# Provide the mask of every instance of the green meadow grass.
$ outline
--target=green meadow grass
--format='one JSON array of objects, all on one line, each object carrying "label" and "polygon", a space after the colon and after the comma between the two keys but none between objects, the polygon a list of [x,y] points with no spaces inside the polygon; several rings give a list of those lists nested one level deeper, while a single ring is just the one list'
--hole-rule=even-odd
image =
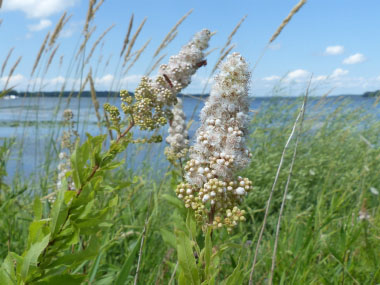
[{"label": "green meadow grass", "polygon": [[[273,280],[275,284],[375,284],[380,282],[380,233],[379,196],[370,191],[371,187],[380,189],[379,173],[378,168],[380,156],[378,137],[379,122],[369,116],[363,117],[363,109],[348,111],[342,107],[315,126],[315,118],[306,116],[298,148],[279,236],[276,265]],[[155,171],[152,160],[148,157],[138,172],[122,168],[113,172],[107,179],[113,190],[105,193],[97,201],[99,209],[105,206],[116,192],[119,196],[119,202],[113,212],[112,225],[105,233],[101,251],[93,261],[78,266],[78,270],[91,267],[93,284],[112,284],[129,259],[127,283],[133,282],[138,260],[140,256],[139,284],[168,284],[177,264],[176,243],[174,233],[175,229],[184,229],[188,226],[186,210],[173,193],[180,178],[179,170],[169,167],[162,178],[152,180],[151,173]],[[248,283],[249,273],[266,204],[285,143],[290,133],[297,110],[292,106],[286,107],[278,105],[274,102],[260,109],[253,117],[249,142],[253,155],[252,164],[241,173],[254,181],[254,190],[247,198],[243,206],[247,211],[247,221],[229,235],[223,230],[213,232],[213,251],[220,255],[217,280],[221,280],[230,275],[238,266],[244,273],[244,284]],[[35,185],[23,184],[15,177],[9,186],[2,185],[0,220],[0,258],[4,259],[9,249],[21,254],[26,245],[28,225],[33,215],[32,203],[35,195],[42,197],[48,193],[52,173],[48,172],[40,181],[34,181]],[[294,142],[289,146],[270,208],[267,224],[259,252],[253,280],[255,284],[265,284],[270,273],[276,225],[293,151]],[[1,174],[5,175],[4,169],[10,149],[10,141],[6,141],[1,149]],[[204,244],[202,231],[197,229],[195,239],[200,246]],[[141,232],[145,232],[145,239],[139,255]],[[46,200],[43,204],[46,214],[49,207]],[[30,194],[31,188],[41,190]],[[369,215],[360,220],[360,214]]]}]

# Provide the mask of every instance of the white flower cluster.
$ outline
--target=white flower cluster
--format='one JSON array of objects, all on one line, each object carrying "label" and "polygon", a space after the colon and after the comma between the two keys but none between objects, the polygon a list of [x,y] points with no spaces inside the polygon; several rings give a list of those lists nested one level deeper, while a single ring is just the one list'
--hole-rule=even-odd
[{"label": "white flower cluster", "polygon": [[188,133],[186,125],[186,118],[183,109],[182,100],[177,98],[178,102],[174,107],[172,112],[173,114],[173,119],[170,125],[169,130],[169,135],[166,139],[166,141],[170,146],[165,149],[165,153],[170,161],[172,158],[173,160],[184,157],[187,152],[189,142],[188,137]]},{"label": "white flower cluster", "polygon": [[250,160],[251,154],[245,144],[245,137],[247,133],[249,104],[248,99],[248,85],[250,77],[248,65],[241,55],[237,53],[227,56],[226,61],[220,65],[220,72],[215,78],[215,83],[211,91],[210,96],[201,112],[201,125],[197,132],[196,144],[190,148],[190,159],[185,166],[187,183],[181,183],[176,190],[177,196],[184,201],[186,207],[190,207],[195,211],[197,219],[217,227],[226,226],[229,231],[240,221],[244,221],[244,210],[240,210],[237,205],[243,201],[243,197],[252,189],[252,183],[249,179],[240,177],[234,179],[237,171],[247,166]]},{"label": "white flower cluster", "polygon": [[216,177],[226,180],[231,180],[236,171],[247,166],[251,155],[245,145],[245,137],[247,130],[249,105],[248,98],[248,84],[250,76],[247,64],[239,53],[234,53],[226,58],[228,59],[220,66],[221,71],[216,77],[209,98],[201,112],[201,126],[197,132],[197,139],[196,143],[190,150],[190,160],[186,178],[189,183],[201,187],[210,179]]},{"label": "white flower cluster", "polygon": [[[171,90],[172,96],[176,96],[179,91],[187,87],[191,81],[191,77],[197,70],[200,67],[207,64],[204,58],[203,50],[207,49],[209,41],[211,37],[211,31],[204,29],[194,35],[193,39],[182,48],[178,55],[171,56],[168,64],[161,65],[158,72],[158,76],[164,78],[166,82],[165,87]],[[164,94],[158,94],[158,101],[166,101],[167,99]],[[154,86],[160,89],[162,89],[162,86]],[[160,82],[156,81],[156,85],[160,84]]]}]

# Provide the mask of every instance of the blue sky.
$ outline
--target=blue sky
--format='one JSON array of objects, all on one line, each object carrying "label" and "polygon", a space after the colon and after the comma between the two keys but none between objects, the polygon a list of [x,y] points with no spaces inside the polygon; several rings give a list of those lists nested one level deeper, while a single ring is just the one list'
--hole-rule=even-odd
[{"label": "blue sky", "polygon": [[[178,37],[162,52],[168,55],[163,62],[167,61],[168,56],[177,52],[197,31],[206,28],[217,32],[210,42],[210,48],[219,48],[223,46],[229,34],[243,16],[248,16],[231,42],[237,45],[234,50],[241,53],[253,67],[271,36],[298,0],[232,1],[219,0],[201,1],[144,0],[136,1],[106,0],[100,8],[92,24],[97,26],[94,34],[88,45],[89,50],[97,38],[111,25],[116,25],[105,37],[103,48],[99,45],[96,49],[92,60],[83,73],[87,74],[90,65],[95,73],[95,82],[97,90],[110,90],[112,81],[121,77],[120,85],[112,87],[133,90],[139,79],[146,71],[151,62],[152,56],[157,47],[170,29],[189,9],[194,9],[192,13],[178,29]],[[322,95],[331,89],[331,94],[359,94],[369,90],[380,89],[380,18],[377,13],[380,9],[380,1],[334,0],[309,0],[306,4],[285,28],[281,34],[266,52],[252,74],[251,95],[256,96],[269,96],[273,94],[292,96],[299,95],[306,87],[312,75],[312,88],[315,95]],[[4,0],[0,13],[0,17],[3,21],[0,27],[0,65],[2,65],[10,49],[14,49],[4,72],[0,77],[0,88],[4,87],[12,66],[21,55],[21,61],[9,81],[8,87],[15,85],[17,90],[25,90],[29,84],[35,89],[52,90],[59,89],[65,79],[75,86],[80,79],[74,68],[70,68],[71,56],[82,40],[81,32],[87,14],[88,0]],[[152,39],[146,50],[134,67],[124,76],[117,73],[117,67],[120,51],[132,12],[135,20],[132,34],[143,19],[147,16],[147,21],[135,45],[135,49],[139,49],[148,39]],[[47,32],[53,29],[64,11],[73,16],[66,25],[58,41],[60,45],[47,74],[43,72],[49,53],[45,54],[45,59],[41,61],[41,70],[32,77],[30,75],[36,56]],[[216,50],[208,58],[208,65],[200,70],[185,93],[197,93],[201,92],[220,51]],[[106,68],[105,64],[109,57],[111,61]],[[64,63],[60,66],[61,55]],[[97,62],[102,55],[101,64]]]}]

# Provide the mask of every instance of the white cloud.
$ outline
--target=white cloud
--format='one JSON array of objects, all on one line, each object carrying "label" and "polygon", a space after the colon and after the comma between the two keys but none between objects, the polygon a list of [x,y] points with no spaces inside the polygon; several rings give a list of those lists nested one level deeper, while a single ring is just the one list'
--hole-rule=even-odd
[{"label": "white cloud", "polygon": [[264,77],[263,80],[266,81],[271,81],[278,80],[282,77],[275,75],[271,75],[273,76]]},{"label": "white cloud", "polygon": [[310,72],[307,71],[302,69],[298,69],[291,72],[289,72],[285,79],[288,81],[294,80],[296,81],[305,79],[308,76],[310,76]]},{"label": "white cloud", "polygon": [[21,11],[25,13],[28,18],[45,18],[62,11],[69,7],[75,5],[79,0],[6,0],[3,4],[3,10],[8,11]]},{"label": "white cloud", "polygon": [[107,74],[100,78],[95,78],[95,85],[97,86],[101,85],[99,86],[110,86],[113,80],[114,80],[114,76],[110,74]]},{"label": "white cloud", "polygon": [[348,70],[344,70],[340,68],[336,68],[338,69],[335,69],[331,75],[332,78],[336,78],[347,74],[350,72]]},{"label": "white cloud", "polygon": [[7,87],[7,88],[16,86],[16,87],[18,86],[25,81],[25,77],[21,74],[17,74],[13,75],[11,77],[7,76],[0,77],[0,85],[2,90],[5,86],[5,85],[9,78],[9,81]]},{"label": "white cloud", "polygon": [[344,47],[342,46],[338,45],[336,46],[330,46],[326,47],[325,52],[324,54],[327,55],[338,55],[343,53],[344,51]]},{"label": "white cloud", "polygon": [[316,76],[313,80],[318,81],[323,81],[327,79],[329,77],[325,75],[318,75],[320,76]]},{"label": "white cloud", "polygon": [[53,23],[49,20],[47,19],[41,19],[38,24],[28,25],[28,29],[31,31],[40,31],[46,28],[51,26],[52,24]]},{"label": "white cloud", "polygon": [[357,53],[348,57],[343,60],[343,64],[353,64],[360,63],[366,60],[366,59],[363,54]]}]

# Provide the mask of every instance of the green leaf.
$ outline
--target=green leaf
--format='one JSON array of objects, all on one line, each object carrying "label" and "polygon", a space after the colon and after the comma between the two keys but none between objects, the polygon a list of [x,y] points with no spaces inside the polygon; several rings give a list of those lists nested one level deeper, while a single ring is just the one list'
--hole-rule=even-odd
[{"label": "green leaf", "polygon": [[134,261],[136,257],[138,250],[140,246],[140,242],[142,237],[142,234],[141,234],[134,247],[130,253],[128,257],[122,267],[117,277],[115,284],[118,285],[122,285],[126,284],[126,282],[130,273],[132,265],[134,264]]},{"label": "green leaf", "polygon": [[211,236],[212,228],[210,227],[208,227],[205,239],[205,251],[204,255],[205,263],[205,272],[206,278],[207,280],[209,276],[210,278],[210,267],[212,268],[211,260],[212,252],[212,243]]},{"label": "green leaf", "polygon": [[29,250],[27,250],[24,254],[24,258],[21,269],[21,277],[23,281],[26,281],[31,266],[37,266],[37,262],[40,255],[47,246],[49,242],[50,234],[47,235],[47,236],[42,239],[42,241],[32,244]]},{"label": "green leaf", "polygon": [[15,268],[14,263],[10,254],[8,254],[0,268],[0,284],[16,284],[17,279],[16,281]]},{"label": "green leaf", "polygon": [[88,246],[85,250],[77,252],[72,254],[68,254],[57,258],[54,262],[48,265],[50,269],[51,268],[61,265],[65,265],[71,268],[83,262],[84,261],[89,260],[97,256],[100,246],[99,240],[94,237],[92,237]]},{"label": "green leaf", "polygon": [[62,187],[60,188],[55,201],[53,205],[53,207],[51,211],[51,218],[50,229],[52,236],[53,239],[66,221],[68,213],[68,209],[64,201],[64,193],[68,191],[63,190],[67,188],[67,182],[64,178]]},{"label": "green leaf", "polygon": [[186,216],[186,208],[184,206],[183,202],[177,198],[167,194],[163,194],[161,197],[165,200],[170,204],[177,208],[183,216]]},{"label": "green leaf", "polygon": [[177,251],[179,264],[180,268],[184,275],[186,281],[187,282],[183,284],[200,284],[199,274],[197,268],[192,246],[191,241],[185,233],[177,230],[176,232],[177,242]]},{"label": "green leaf", "polygon": [[48,233],[48,227],[45,227],[47,221],[42,220],[38,221],[34,220],[30,225],[29,228],[28,243],[28,247],[30,247],[33,243],[41,241]]},{"label": "green leaf", "polygon": [[39,220],[42,219],[42,205],[41,201],[39,197],[35,197],[33,205],[34,218],[35,220]]},{"label": "green leaf", "polygon": [[172,248],[176,248],[177,244],[176,243],[176,239],[175,235],[171,232],[167,230],[163,229],[160,229],[160,232],[165,243],[172,247]]},{"label": "green leaf", "polygon": [[186,223],[187,229],[191,235],[192,240],[195,240],[196,236],[196,221],[195,221],[193,212],[190,210],[187,211]]}]

